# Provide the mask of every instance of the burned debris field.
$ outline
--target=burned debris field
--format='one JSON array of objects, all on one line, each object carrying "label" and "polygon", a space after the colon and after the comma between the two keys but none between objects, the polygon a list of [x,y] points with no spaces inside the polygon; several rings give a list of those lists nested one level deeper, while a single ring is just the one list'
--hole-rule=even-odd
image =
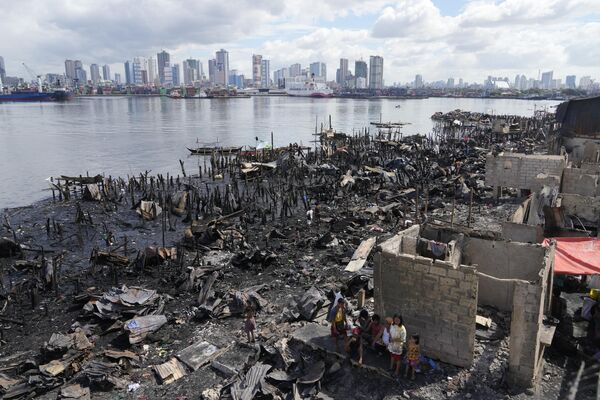
[{"label": "burned debris field", "polygon": [[[102,171],[66,171],[64,176],[53,177],[46,201],[0,212],[0,392],[3,398],[126,399],[455,399],[596,398],[598,346],[593,325],[580,309],[592,286],[589,272],[569,273],[554,260],[566,237],[594,241],[598,228],[598,143],[594,134],[566,129],[580,103],[573,101],[555,113],[537,112],[532,118],[453,111],[434,115],[435,129],[427,136],[403,136],[401,123],[377,123],[350,133],[337,132],[333,124],[316,130],[314,144],[263,149],[215,149],[180,161],[182,171],[176,176],[143,171],[134,177],[93,176]],[[361,309],[385,319],[401,313],[408,337],[419,334],[420,352],[414,380],[389,370],[388,350],[375,350],[349,329],[347,338],[362,347],[361,359],[335,344],[329,313],[339,297],[345,298],[346,321],[357,324]]]}]

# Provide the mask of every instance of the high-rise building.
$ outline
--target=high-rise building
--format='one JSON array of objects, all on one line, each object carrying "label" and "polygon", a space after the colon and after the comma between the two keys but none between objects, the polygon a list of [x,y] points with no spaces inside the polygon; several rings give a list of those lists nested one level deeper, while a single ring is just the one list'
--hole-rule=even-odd
[{"label": "high-rise building", "polygon": [[243,89],[245,86],[244,82],[245,78],[243,74],[239,74],[237,70],[233,69],[235,70],[230,70],[229,83],[230,85],[234,86],[239,89]]},{"label": "high-rise building", "polygon": [[281,68],[283,69],[276,70],[273,74],[273,79],[274,83],[278,88],[282,88],[285,87],[285,83],[286,79],[290,77],[288,68]]},{"label": "high-rise building", "polygon": [[358,80],[358,78],[364,78],[366,82],[367,81],[368,75],[368,69],[367,64],[365,61],[361,60],[357,60],[356,62],[355,60],[355,76]]},{"label": "high-rise building", "polygon": [[369,75],[369,89],[383,89],[383,58],[380,56],[370,56]]},{"label": "high-rise building", "polygon": [[110,66],[106,64],[102,66],[103,80],[106,81],[110,81],[111,79]]},{"label": "high-rise building", "polygon": [[576,76],[574,75],[567,75],[566,78],[565,84],[568,89],[575,89],[576,87]]},{"label": "high-rise building", "polygon": [[98,84],[100,81],[101,80],[100,75],[100,70],[98,65],[96,64],[91,64],[90,67],[90,78],[93,84]]},{"label": "high-rise building", "polygon": [[418,89],[424,87],[422,75],[418,74],[415,77],[414,87]]},{"label": "high-rise building", "polygon": [[297,63],[296,64],[292,64],[289,68],[289,77],[293,78],[301,75],[302,71],[302,69],[301,64]]},{"label": "high-rise building", "polygon": [[[170,54],[164,50],[157,54],[158,69],[158,73],[160,84],[167,85],[172,84],[172,71],[170,63]],[[168,75],[171,79],[167,80]]]},{"label": "high-rise building", "polygon": [[209,82],[214,85],[215,83],[216,85],[216,59],[210,59],[208,62],[209,78]]},{"label": "high-rise building", "polygon": [[72,81],[76,79],[75,66],[75,62],[72,60],[67,59],[66,61],[65,59],[65,72],[66,78],[70,81]]},{"label": "high-rise building", "polygon": [[141,57],[137,57],[133,59],[133,83],[139,85],[143,84],[147,84],[147,62],[145,58]]},{"label": "high-rise building", "polygon": [[541,79],[541,83],[542,89],[550,89],[552,88],[553,78],[553,71],[548,71],[543,73],[542,74]]},{"label": "high-rise building", "polygon": [[255,87],[259,87],[262,83],[262,55],[254,54],[252,56],[252,77],[254,84]]},{"label": "high-rise building", "polygon": [[5,81],[6,77],[6,72],[4,60],[2,56],[0,56],[0,79],[3,83]]},{"label": "high-rise building", "polygon": [[263,59],[261,62],[261,85],[259,85],[263,88],[267,88],[270,87],[270,61],[268,60]]},{"label": "high-rise building", "polygon": [[454,88],[455,84],[454,78],[449,78],[447,79],[446,88],[450,88],[450,89]]},{"label": "high-rise building", "polygon": [[86,84],[87,82],[87,74],[85,70],[83,69],[83,65],[81,61],[80,60],[76,60],[74,61],[75,73],[75,79],[77,79],[80,84]]},{"label": "high-rise building", "polygon": [[117,73],[115,73],[115,79],[114,79],[116,84],[119,85],[122,83],[121,76],[121,74]]},{"label": "high-rise building", "polygon": [[223,49],[216,52],[216,67],[215,82],[217,85],[228,86],[229,76],[229,55],[227,51]]},{"label": "high-rise building", "polygon": [[348,67],[348,59],[340,58],[340,62],[339,73],[337,77],[337,83],[342,86],[346,86],[346,81],[349,74]]},{"label": "high-rise building", "polygon": [[133,72],[133,68],[132,64],[129,60],[124,63],[125,77],[125,83],[129,85],[134,84]]},{"label": "high-rise building", "polygon": [[188,59],[183,61],[183,76],[184,84],[188,85],[192,85],[194,82],[201,81],[201,77],[200,64],[199,60],[193,59]]},{"label": "high-rise building", "polygon": [[459,78],[458,88],[463,88],[464,86],[464,82],[463,78]]},{"label": "high-rise building", "polygon": [[172,68],[172,82],[174,86],[180,86],[181,82],[180,81],[180,68],[179,64],[174,64]]},{"label": "high-rise building", "polygon": [[156,84],[158,79],[157,72],[157,66],[156,61],[157,60],[150,56],[147,60],[147,70],[148,82],[151,86]]},{"label": "high-rise building", "polygon": [[309,70],[310,74],[317,78],[321,78],[326,81],[327,72],[326,71],[326,64],[321,62],[315,62],[310,64]]}]

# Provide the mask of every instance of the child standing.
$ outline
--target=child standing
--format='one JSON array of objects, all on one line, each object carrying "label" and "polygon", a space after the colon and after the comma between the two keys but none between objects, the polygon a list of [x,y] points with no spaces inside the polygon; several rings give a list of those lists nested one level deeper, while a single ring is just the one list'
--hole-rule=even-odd
[{"label": "child standing", "polygon": [[256,329],[255,313],[253,308],[251,307],[247,307],[246,310],[246,318],[244,326],[244,331],[246,332],[247,336],[248,342],[255,342],[255,339],[254,332]]},{"label": "child standing", "polygon": [[336,351],[339,352],[339,340],[341,336],[344,341],[344,349],[347,349],[348,343],[348,338],[346,333],[347,329],[347,324],[345,302],[344,298],[338,298],[335,309],[331,323],[331,335],[335,341]]},{"label": "child standing", "polygon": [[393,324],[390,328],[390,342],[388,348],[390,355],[391,370],[395,370],[395,374],[400,377],[401,362],[401,358],[403,350],[404,345],[406,341],[406,330],[403,324],[403,320],[401,315],[395,314],[393,318]]},{"label": "child standing", "polygon": [[420,340],[419,335],[413,335],[408,339],[407,352],[407,366],[405,374],[406,378],[410,369],[411,372],[411,380],[415,380],[415,373],[419,363],[420,355]]}]

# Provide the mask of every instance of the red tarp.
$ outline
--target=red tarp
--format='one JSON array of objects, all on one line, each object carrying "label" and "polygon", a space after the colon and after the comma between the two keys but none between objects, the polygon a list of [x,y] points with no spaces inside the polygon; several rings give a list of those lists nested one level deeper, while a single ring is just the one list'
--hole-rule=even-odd
[{"label": "red tarp", "polygon": [[562,238],[557,238],[545,239],[543,244],[546,245],[552,240],[556,241],[554,271],[556,274],[581,275],[600,274],[600,239],[596,238],[572,237],[566,237]]}]

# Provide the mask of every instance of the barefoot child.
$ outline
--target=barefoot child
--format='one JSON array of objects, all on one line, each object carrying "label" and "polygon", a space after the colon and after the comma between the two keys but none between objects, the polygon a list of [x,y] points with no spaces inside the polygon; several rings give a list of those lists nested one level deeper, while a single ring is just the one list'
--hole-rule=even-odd
[{"label": "barefoot child", "polygon": [[413,335],[408,339],[407,352],[407,366],[405,374],[405,377],[407,377],[410,369],[411,373],[411,379],[414,380],[415,378],[415,373],[418,366],[419,361],[420,357],[420,340],[419,335]]},{"label": "barefoot child", "polygon": [[246,310],[246,318],[244,328],[245,333],[246,331],[248,342],[254,342],[255,340],[254,332],[256,328],[255,314],[253,308],[251,307],[247,307]]}]

